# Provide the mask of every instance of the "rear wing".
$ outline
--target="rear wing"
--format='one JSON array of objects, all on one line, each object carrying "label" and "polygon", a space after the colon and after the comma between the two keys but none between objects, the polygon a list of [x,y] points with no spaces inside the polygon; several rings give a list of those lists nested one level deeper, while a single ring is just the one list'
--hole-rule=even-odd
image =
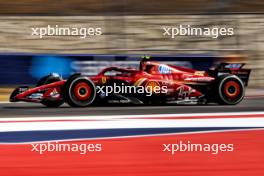
[{"label": "rear wing", "polygon": [[242,67],[246,64],[244,63],[220,63],[217,68],[219,70],[223,70],[227,69],[232,70],[237,70],[242,69]]},{"label": "rear wing", "polygon": [[232,74],[237,76],[243,81],[245,86],[249,85],[248,84],[249,77],[250,75],[251,69],[245,69],[243,68],[245,64],[246,63],[220,63],[220,64],[213,68],[210,68],[208,72],[210,73],[208,74],[214,77],[217,77],[224,74]]}]

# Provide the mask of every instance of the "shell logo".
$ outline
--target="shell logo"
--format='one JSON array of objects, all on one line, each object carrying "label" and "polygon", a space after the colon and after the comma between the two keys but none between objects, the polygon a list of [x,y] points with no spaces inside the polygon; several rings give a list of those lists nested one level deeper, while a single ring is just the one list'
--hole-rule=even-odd
[{"label": "shell logo", "polygon": [[147,90],[153,92],[156,87],[160,87],[159,83],[156,81],[149,81],[146,85]]},{"label": "shell logo", "polygon": [[106,77],[102,77],[101,80],[101,81],[104,85],[106,82]]}]

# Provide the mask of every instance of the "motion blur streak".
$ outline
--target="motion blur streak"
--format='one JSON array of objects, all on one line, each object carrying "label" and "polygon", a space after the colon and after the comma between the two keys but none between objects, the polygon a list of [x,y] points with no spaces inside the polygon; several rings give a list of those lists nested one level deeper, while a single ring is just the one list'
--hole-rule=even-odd
[{"label": "motion blur streak", "polygon": [[263,1],[259,0],[250,1],[246,0],[242,0],[238,1],[232,0],[219,1],[215,0],[187,0],[183,1],[177,0],[168,0],[158,1],[146,0],[142,1],[138,0],[117,0],[113,1],[103,0],[64,0],[62,4],[60,0],[46,0],[45,5],[40,5],[44,2],[40,0],[28,0],[12,1],[0,0],[0,6],[5,8],[2,8],[0,14],[4,15],[9,14],[9,15],[22,14],[34,15],[38,14],[45,15],[87,15],[110,14],[129,14],[133,15],[142,14],[150,14],[161,13],[165,14],[170,13],[178,13],[182,14],[189,13],[227,13],[225,12],[244,13],[263,12]]}]

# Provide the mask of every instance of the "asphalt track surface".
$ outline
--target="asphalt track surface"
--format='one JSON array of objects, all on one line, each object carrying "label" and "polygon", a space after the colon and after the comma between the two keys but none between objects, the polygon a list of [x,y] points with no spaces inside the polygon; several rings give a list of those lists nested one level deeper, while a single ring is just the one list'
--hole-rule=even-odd
[{"label": "asphalt track surface", "polygon": [[142,105],[138,106],[130,105],[117,105],[94,107],[78,108],[74,108],[70,107],[66,104],[58,108],[47,108],[40,104],[32,103],[0,103],[0,117],[32,117],[45,116],[49,117],[60,116],[89,116],[112,115],[130,115],[165,114],[174,114],[197,113],[212,113],[235,112],[243,112],[264,111],[264,97],[260,98],[252,98],[244,99],[240,104],[232,106],[222,106],[214,104],[206,105],[172,105],[152,106],[148,106]]}]

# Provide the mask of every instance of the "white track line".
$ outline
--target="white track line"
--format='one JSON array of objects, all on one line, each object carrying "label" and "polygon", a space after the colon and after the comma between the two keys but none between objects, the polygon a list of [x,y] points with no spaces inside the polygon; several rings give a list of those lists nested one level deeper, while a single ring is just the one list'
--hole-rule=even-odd
[{"label": "white track line", "polygon": [[194,127],[264,127],[264,117],[262,118],[238,118],[216,119],[191,119],[169,120],[148,120],[136,119],[108,121],[95,121],[73,122],[28,122],[12,123],[14,122],[6,123],[0,123],[0,132],[21,131],[28,131],[51,130],[68,130],[101,129],[118,129],[131,128],[129,129],[138,128],[171,128]]},{"label": "white track line", "polygon": [[10,122],[23,121],[53,121],[60,120],[58,121],[68,120],[72,120],[76,121],[81,120],[110,120],[131,119],[138,119],[142,118],[146,119],[151,118],[149,119],[154,118],[177,117],[198,117],[196,118],[202,117],[206,117],[217,116],[220,118],[224,118],[230,116],[237,115],[235,116],[244,115],[249,115],[247,116],[254,115],[263,115],[264,118],[264,111],[258,111],[254,112],[237,112],[217,113],[198,113],[178,114],[158,114],[138,115],[103,115],[99,116],[95,115],[87,116],[89,115],[83,116],[48,116],[28,117],[15,117],[9,118],[11,117],[5,118],[0,118],[0,122],[4,122],[6,121]]},{"label": "white track line", "polygon": [[9,104],[11,102],[7,101],[0,101],[0,104]]}]

